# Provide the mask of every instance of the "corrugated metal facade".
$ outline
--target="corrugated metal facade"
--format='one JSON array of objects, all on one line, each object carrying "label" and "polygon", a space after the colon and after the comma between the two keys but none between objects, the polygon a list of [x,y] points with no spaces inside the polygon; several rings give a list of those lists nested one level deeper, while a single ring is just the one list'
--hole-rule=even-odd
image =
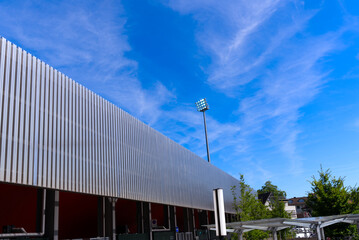
[{"label": "corrugated metal facade", "polygon": [[196,155],[133,117],[127,113],[3,38],[1,38],[0,53],[0,182],[14,183],[77,192],[167,204],[209,210],[213,209],[212,196],[212,188],[223,187],[227,211],[232,212],[230,186],[238,184],[237,180],[215,167]]}]

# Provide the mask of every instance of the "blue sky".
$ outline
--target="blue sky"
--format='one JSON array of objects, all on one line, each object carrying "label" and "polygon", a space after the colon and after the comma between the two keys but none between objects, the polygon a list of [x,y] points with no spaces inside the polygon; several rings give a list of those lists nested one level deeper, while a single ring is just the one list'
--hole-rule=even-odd
[{"label": "blue sky", "polygon": [[212,163],[235,177],[244,174],[249,184],[257,190],[269,179],[288,193],[288,197],[301,196],[310,191],[309,179],[316,174],[322,164],[324,169],[330,168],[335,176],[345,176],[347,184],[353,186],[358,182],[359,166],[359,4],[356,0],[346,1],[339,0],[317,1],[242,0],[230,1],[203,0],[95,1],[0,1],[0,35],[13,42],[120,107],[205,159],[206,155],[202,114],[196,112],[194,102],[206,96],[211,109],[207,113],[207,120]]}]

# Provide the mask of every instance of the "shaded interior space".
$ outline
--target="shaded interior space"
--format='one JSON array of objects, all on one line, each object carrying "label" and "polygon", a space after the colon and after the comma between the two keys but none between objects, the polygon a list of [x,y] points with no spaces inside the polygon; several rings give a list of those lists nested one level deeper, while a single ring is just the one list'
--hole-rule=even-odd
[{"label": "shaded interior space", "polygon": [[37,193],[38,188],[17,185],[7,184],[0,183],[0,190],[1,194],[0,201],[0,233],[8,233],[10,229],[6,229],[12,226],[16,228],[24,228],[26,232],[36,232],[36,225]]},{"label": "shaded interior space", "polygon": [[166,208],[168,207],[161,204],[151,203],[152,227],[154,229],[159,228],[157,229],[169,228],[168,223],[168,218],[165,219],[165,214],[164,210],[165,206]]},{"label": "shaded interior space", "polygon": [[87,238],[91,238],[99,236],[98,235],[97,227],[98,219],[97,220],[98,197],[96,196],[76,193],[66,192],[60,192],[59,201],[59,239]]},{"label": "shaded interior space", "polygon": [[195,229],[199,229],[200,228],[199,221],[199,210],[194,210],[194,225]]},{"label": "shaded interior space", "polygon": [[[51,239],[55,236],[59,239],[86,239],[106,236],[112,238],[117,234],[116,238],[120,240],[149,240],[151,235],[153,240],[162,240],[175,238],[175,233],[177,229],[180,237],[184,237],[190,234],[195,234],[202,231],[196,231],[203,229],[203,225],[214,223],[214,213],[201,210],[179,207],[175,207],[161,204],[122,199],[114,199],[85,194],[69,192],[60,192],[48,189],[44,193],[43,189],[33,187],[0,183],[0,190],[1,194],[0,203],[0,233],[13,233],[17,231],[9,230],[9,225],[18,228],[24,228],[27,233],[41,233],[42,214],[43,199],[46,199],[45,221],[44,225],[45,237]],[[201,239],[208,235],[204,233],[201,236],[197,234]],[[110,219],[115,219],[115,223]]]},{"label": "shaded interior space", "polygon": [[196,221],[196,229],[205,229],[207,228],[202,225],[206,225],[208,224],[207,211],[203,210],[197,210],[199,211],[195,211]]},{"label": "shaded interior space", "polygon": [[208,214],[209,224],[214,224],[215,222],[215,216],[213,211],[208,211]]},{"label": "shaded interior space", "polygon": [[184,220],[184,216],[183,211],[184,213],[184,208],[180,207],[176,207],[176,214],[177,222],[177,226],[179,230],[179,232],[185,232]]},{"label": "shaded interior space", "polygon": [[117,234],[127,234],[140,233],[138,230],[137,218],[136,211],[137,211],[136,206],[136,201],[129,200],[123,199],[118,199],[116,203],[116,230]]}]

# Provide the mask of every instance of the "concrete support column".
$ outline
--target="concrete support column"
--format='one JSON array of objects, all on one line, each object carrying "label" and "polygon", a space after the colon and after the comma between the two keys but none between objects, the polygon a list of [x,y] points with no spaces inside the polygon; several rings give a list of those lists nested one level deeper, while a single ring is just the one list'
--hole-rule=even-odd
[{"label": "concrete support column", "polygon": [[194,237],[196,236],[196,226],[195,215],[195,211],[193,208],[191,212],[192,212],[192,224],[193,222],[192,226]]},{"label": "concrete support column", "polygon": [[187,232],[192,232],[194,231],[193,226],[194,226],[193,221],[193,213],[192,209],[187,208],[188,216],[188,223],[189,227],[188,229],[189,231]]},{"label": "concrete support column", "polygon": [[106,225],[106,214],[105,197],[98,197],[98,236],[103,237],[105,237]]},{"label": "concrete support column", "polygon": [[148,203],[148,207],[149,223],[149,238],[150,236],[149,240],[152,240],[153,238],[152,222],[152,216],[151,203]]},{"label": "concrete support column", "polygon": [[194,230],[193,225],[194,227],[193,218],[193,214],[192,209],[187,208],[183,208],[184,224],[184,231],[187,232],[193,232]]},{"label": "concrete support column", "polygon": [[146,202],[142,202],[143,222],[143,226],[144,232],[142,233],[147,233],[149,237],[149,240],[152,240],[153,236],[152,231],[152,220],[151,207],[151,203]]},{"label": "concrete support column", "polygon": [[36,232],[43,232],[45,225],[46,217],[45,213],[46,205],[44,207],[44,205],[46,202],[46,190],[44,189],[38,189],[37,192],[37,198],[36,217]]},{"label": "concrete support column", "polygon": [[115,210],[117,199],[114,198],[100,197],[98,199],[98,236],[104,237],[108,237],[113,240],[116,239],[116,219]]},{"label": "concrete support column", "polygon": [[171,221],[170,217],[170,213],[169,206],[167,205],[163,205],[163,215],[164,223],[164,227],[168,229],[170,228]]},{"label": "concrete support column", "polygon": [[43,190],[46,191],[46,208],[45,213],[46,217],[45,224],[45,237],[46,237],[52,240],[58,240],[59,224],[59,191],[51,190]]},{"label": "concrete support column", "polygon": [[145,233],[144,222],[144,203],[142,202],[136,202],[136,208],[137,224],[137,232],[142,234]]},{"label": "concrete support column", "polygon": [[177,227],[178,227],[177,222],[177,218],[176,211],[177,211],[176,207],[171,207],[174,209],[170,209],[171,217],[174,220],[172,221],[173,223],[171,231],[174,231],[175,233],[175,240],[178,240]]},{"label": "concrete support column", "polygon": [[189,222],[188,212],[188,208],[183,208],[183,214],[184,232],[189,232],[190,227]]},{"label": "concrete support column", "polygon": [[169,210],[170,224],[170,231],[175,232],[176,232],[177,223],[176,214],[176,207],[172,206],[169,206]]},{"label": "concrete support column", "polygon": [[115,240],[116,238],[116,205],[117,199],[115,198],[106,198],[106,219],[105,217],[106,222],[105,235],[109,237],[111,238],[109,239]]},{"label": "concrete support column", "polygon": [[143,207],[142,211],[143,215],[143,229],[144,229],[143,233],[148,233],[148,234],[150,233],[151,223],[151,218],[150,214],[149,203],[145,202],[142,202],[142,207]]}]

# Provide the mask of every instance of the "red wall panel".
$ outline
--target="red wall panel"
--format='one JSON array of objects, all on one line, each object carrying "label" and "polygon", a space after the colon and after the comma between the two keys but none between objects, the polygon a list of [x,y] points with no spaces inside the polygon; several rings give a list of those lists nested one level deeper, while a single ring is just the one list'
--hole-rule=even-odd
[{"label": "red wall panel", "polygon": [[164,205],[160,204],[151,203],[151,209],[152,219],[157,219],[157,226],[163,226],[165,225],[164,220]]},{"label": "red wall panel", "polygon": [[179,232],[184,232],[184,221],[183,208],[181,207],[176,207],[176,213],[177,221],[177,225],[179,228]]},{"label": "red wall panel", "polygon": [[0,183],[0,233],[4,225],[13,225],[16,227],[22,227],[28,232],[36,232],[36,217],[37,195],[37,188],[30,187],[10,184]]},{"label": "red wall panel", "polygon": [[125,229],[126,224],[130,233],[137,233],[136,206],[136,201],[134,201],[123,199],[118,199],[116,205],[116,226],[117,230],[119,233],[123,233]]},{"label": "red wall panel", "polygon": [[66,192],[60,192],[59,203],[59,239],[70,238],[88,238],[97,236],[97,215],[98,197],[90,195],[74,193]]}]

